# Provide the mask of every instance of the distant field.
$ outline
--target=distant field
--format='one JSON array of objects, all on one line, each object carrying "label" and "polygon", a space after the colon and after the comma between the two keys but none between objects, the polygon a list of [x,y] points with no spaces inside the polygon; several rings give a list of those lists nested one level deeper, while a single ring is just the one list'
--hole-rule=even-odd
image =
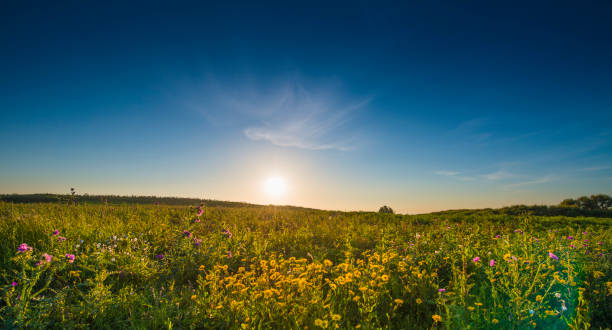
[{"label": "distant field", "polygon": [[5,328],[244,328],[433,328],[461,329],[468,328],[608,328],[612,326],[612,218],[517,215],[505,214],[496,210],[452,212],[412,216],[359,212],[347,213],[285,207],[213,204],[197,209],[197,203],[187,206],[88,203],[68,204],[69,195],[62,203],[0,203],[0,269],[1,285],[0,320]]}]

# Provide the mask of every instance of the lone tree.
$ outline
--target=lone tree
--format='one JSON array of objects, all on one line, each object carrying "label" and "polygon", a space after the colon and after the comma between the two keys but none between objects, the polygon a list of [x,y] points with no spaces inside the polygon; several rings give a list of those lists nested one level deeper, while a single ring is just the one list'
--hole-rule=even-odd
[{"label": "lone tree", "polygon": [[378,212],[381,213],[388,213],[393,214],[394,212],[392,208],[385,205],[381,207],[380,208]]}]

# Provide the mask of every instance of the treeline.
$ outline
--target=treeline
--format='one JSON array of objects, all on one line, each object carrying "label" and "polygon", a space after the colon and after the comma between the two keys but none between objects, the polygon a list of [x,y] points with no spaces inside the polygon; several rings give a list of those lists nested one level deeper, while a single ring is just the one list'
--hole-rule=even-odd
[{"label": "treeline", "polygon": [[156,204],[178,206],[183,206],[198,205],[202,203],[212,207],[218,206],[223,207],[255,207],[259,205],[237,202],[223,201],[193,198],[173,197],[141,196],[98,195],[91,195],[85,194],[81,195],[59,194],[6,194],[0,196],[0,201],[16,203],[53,203],[57,202],[99,204]]},{"label": "treeline", "polygon": [[588,217],[603,217],[612,218],[612,198],[604,194],[599,194],[588,197],[584,196],[574,199],[565,199],[558,205],[549,206],[545,205],[517,205],[494,209],[489,208],[485,209],[459,210],[453,210],[437,212],[433,214],[456,215],[462,215],[466,216],[473,215],[479,215],[485,213],[499,215],[510,215],[514,216],[523,215],[548,216],[556,216],[577,217],[581,216]]}]

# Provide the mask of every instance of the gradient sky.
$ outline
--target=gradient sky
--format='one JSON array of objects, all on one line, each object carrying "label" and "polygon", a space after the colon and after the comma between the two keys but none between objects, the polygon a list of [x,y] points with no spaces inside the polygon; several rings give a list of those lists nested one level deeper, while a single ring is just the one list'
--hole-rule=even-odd
[{"label": "gradient sky", "polygon": [[[612,193],[612,4],[608,1],[495,2],[487,1],[421,1],[408,5],[389,2],[290,2],[205,5],[201,2],[64,2],[4,1],[0,6],[0,193],[67,192],[71,186],[81,193],[183,196],[263,203],[270,202],[339,210],[374,210],[386,203],[398,211],[411,213],[454,208],[494,207],[519,203],[556,204],[565,198],[595,193]],[[272,174],[286,178],[289,192],[276,201],[262,192],[262,182]]]}]

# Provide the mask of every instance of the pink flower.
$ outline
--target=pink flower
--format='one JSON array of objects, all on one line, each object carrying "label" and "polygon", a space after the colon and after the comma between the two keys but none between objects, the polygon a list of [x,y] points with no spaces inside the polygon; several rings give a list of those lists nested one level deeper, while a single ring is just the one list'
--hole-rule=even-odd
[{"label": "pink flower", "polygon": [[65,241],[66,239],[66,238],[62,236],[58,236],[58,240],[61,241]]},{"label": "pink flower", "polygon": [[69,263],[73,263],[75,259],[75,255],[73,254],[66,254],[65,256]]},{"label": "pink flower", "polygon": [[10,284],[14,287],[17,287],[18,285],[19,284],[15,281],[14,281]]},{"label": "pink flower", "polygon": [[18,252],[21,253],[34,250],[33,249],[33,248],[29,246],[25,243],[21,243],[18,248]]},{"label": "pink flower", "polygon": [[43,256],[43,260],[40,260],[37,264],[37,266],[39,266],[43,265],[52,261],[52,256],[46,253],[43,253],[42,258]]},{"label": "pink flower", "polygon": [[227,258],[232,258],[232,254],[231,250],[228,250],[227,254]]},{"label": "pink flower", "polygon": [[191,238],[192,237],[192,233],[186,230],[184,230],[183,233],[184,236],[188,238]]},{"label": "pink flower", "polygon": [[202,240],[203,239],[194,238],[194,243],[197,247],[198,246],[201,244]]},{"label": "pink flower", "polygon": [[446,289],[445,288],[441,288],[437,290],[439,291],[437,292],[441,293],[446,292]]},{"label": "pink flower", "polygon": [[492,259],[489,261],[489,266],[492,267],[494,267],[495,263],[495,261],[496,260]]},{"label": "pink flower", "polygon": [[556,255],[551,252],[549,252],[549,256],[550,258],[555,260],[559,260],[559,259]]},{"label": "pink flower", "polygon": [[473,258],[472,260],[474,263],[478,263],[480,260],[480,258],[478,257]]},{"label": "pink flower", "polygon": [[59,235],[59,232],[56,228],[53,233],[53,235]]},{"label": "pink flower", "polygon": [[500,238],[500,235],[499,234],[494,237],[496,239]]}]

